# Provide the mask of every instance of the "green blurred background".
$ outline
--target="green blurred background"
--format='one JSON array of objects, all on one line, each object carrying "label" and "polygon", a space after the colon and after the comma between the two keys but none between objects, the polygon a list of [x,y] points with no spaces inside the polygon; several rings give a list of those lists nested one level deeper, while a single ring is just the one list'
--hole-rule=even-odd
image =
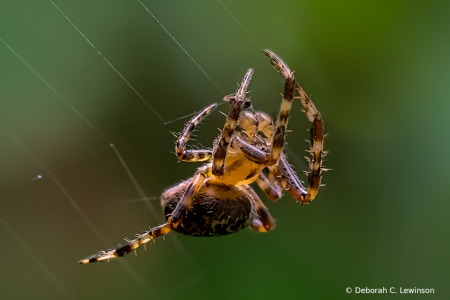
[{"label": "green blurred background", "polygon": [[[450,161],[449,118],[450,70],[449,1],[420,1],[154,1],[142,1],[210,77],[205,76],[138,1],[100,0],[79,1],[53,0],[57,6],[100,52],[101,56],[50,1],[0,0],[0,113],[0,231],[1,249],[0,299],[339,299],[354,298],[449,299],[450,193],[448,186]],[[261,52],[265,47],[276,52],[296,71],[296,77],[321,110],[329,137],[324,145],[330,153],[326,165],[334,170],[325,174],[323,181],[326,185],[310,205],[298,205],[289,194],[273,204],[258,190],[277,222],[276,230],[265,235],[248,230],[230,236],[211,239],[186,237],[173,233],[133,255],[102,264],[78,265],[76,260],[119,243],[125,235],[131,236],[163,221],[158,200],[132,201],[141,197],[109,143],[113,143],[148,197],[158,197],[164,189],[193,174],[197,164],[178,163],[173,153],[174,138],[168,131],[181,131],[186,118],[163,125],[198,110],[232,92],[249,67],[256,69],[251,88],[254,107],[275,115],[280,105],[281,79]],[[304,155],[307,122],[299,103],[295,103],[289,126],[294,131],[288,137],[286,151],[299,174],[307,167]],[[435,288],[435,295],[358,295],[345,293],[347,287]],[[199,131],[198,142],[210,146],[225,118],[217,111]],[[161,117],[156,115],[103,58],[107,59]],[[147,208],[150,203],[157,209],[157,217]]]}]

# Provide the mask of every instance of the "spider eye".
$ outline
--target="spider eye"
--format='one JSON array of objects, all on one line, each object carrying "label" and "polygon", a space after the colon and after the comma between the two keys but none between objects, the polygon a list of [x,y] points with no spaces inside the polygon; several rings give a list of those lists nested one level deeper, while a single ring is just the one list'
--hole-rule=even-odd
[{"label": "spider eye", "polygon": [[251,108],[252,106],[252,104],[250,100],[248,99],[244,102],[243,107],[244,108]]}]

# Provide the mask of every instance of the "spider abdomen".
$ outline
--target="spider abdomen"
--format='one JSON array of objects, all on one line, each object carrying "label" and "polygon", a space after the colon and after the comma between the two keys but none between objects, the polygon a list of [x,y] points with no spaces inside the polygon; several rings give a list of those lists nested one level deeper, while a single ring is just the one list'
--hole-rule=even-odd
[{"label": "spider abdomen", "polygon": [[[186,235],[210,237],[215,236],[225,235],[236,232],[249,226],[253,219],[254,205],[250,197],[245,190],[235,186],[223,184],[217,180],[208,180],[194,196],[193,203],[183,214],[182,221],[175,231]],[[188,187],[190,180],[186,180],[164,192],[161,197],[161,203],[167,220]]]}]

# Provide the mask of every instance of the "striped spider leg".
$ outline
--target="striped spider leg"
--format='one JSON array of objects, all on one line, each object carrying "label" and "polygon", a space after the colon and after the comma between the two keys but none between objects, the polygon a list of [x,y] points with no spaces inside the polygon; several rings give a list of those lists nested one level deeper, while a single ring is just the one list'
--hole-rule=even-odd
[{"label": "striped spider leg", "polygon": [[277,174],[273,171],[277,169],[272,166],[270,166],[266,168],[270,171],[269,172],[267,177],[263,172],[263,171],[260,172],[256,181],[261,190],[265,193],[268,198],[274,202],[275,202],[282,197],[282,188],[279,182],[276,178]]},{"label": "striped spider leg", "polygon": [[[289,68],[276,54],[269,50],[265,50],[264,53],[271,58],[271,62],[285,80],[285,89],[282,103],[276,125],[276,132],[273,139],[272,148],[270,152],[265,152],[252,145],[238,137],[233,140],[233,146],[237,147],[246,158],[259,164],[263,164],[269,167],[275,165],[277,169],[269,168],[269,174],[276,174],[276,181],[296,199],[303,203],[308,203],[315,198],[320,186],[322,171],[326,171],[322,166],[323,158],[326,154],[323,150],[324,137],[323,130],[323,120],[318,110],[310,98],[296,80]],[[309,152],[312,156],[308,159],[310,168],[308,189],[304,187],[282,153],[282,151],[289,112],[291,107],[293,98],[300,99],[305,109],[305,113],[312,124],[310,131],[310,148]],[[260,174],[257,180],[258,184],[270,199],[276,201],[279,197],[279,188],[274,181],[270,182],[264,178],[265,174]]]},{"label": "striped spider leg", "polygon": [[253,69],[250,68],[247,72],[239,87],[237,91],[234,95],[227,96],[224,100],[230,101],[230,110],[227,116],[226,122],[219,138],[218,143],[213,155],[213,163],[212,172],[214,176],[219,176],[223,175],[225,166],[225,160],[227,153],[228,147],[238,121],[240,115],[241,109],[245,101],[245,97],[247,93],[247,89],[250,83],[253,73]]},{"label": "striped spider leg", "polygon": [[127,254],[157,237],[162,236],[177,228],[179,225],[182,218],[182,212],[191,205],[193,196],[205,182],[206,178],[211,177],[210,166],[206,164],[198,169],[191,181],[182,198],[179,202],[166,223],[152,228],[142,234],[137,234],[135,239],[131,240],[127,239],[124,245],[119,244],[117,248],[105,251],[101,251],[96,254],[89,256],[78,261],[81,264],[97,262],[123,256]]},{"label": "striped spider leg", "polygon": [[[254,190],[248,185],[241,186],[247,191],[247,193],[251,195],[253,200],[255,203],[255,207],[258,217],[254,218],[250,226],[254,229],[260,232],[266,232],[275,229],[275,222],[268,210],[260,198]],[[281,190],[280,193],[281,195]]]},{"label": "striped spider leg", "polygon": [[212,157],[212,150],[186,150],[186,145],[190,137],[196,126],[197,126],[210,114],[217,108],[217,104],[215,103],[210,105],[204,109],[194,117],[186,124],[182,133],[177,139],[175,149],[177,158],[182,161],[191,162],[197,162],[210,161]]},{"label": "striped spider leg", "polygon": [[[327,154],[324,150],[324,124],[322,116],[310,98],[305,92],[298,82],[294,78],[295,86],[295,99],[300,99],[308,118],[311,123],[310,134],[310,158],[308,158],[310,171],[308,181],[308,189],[304,188],[287,161],[286,157],[283,157],[278,164],[278,174],[281,185],[291,193],[295,198],[303,203],[308,203],[316,197],[321,183],[321,173],[328,170],[322,167],[323,159]],[[288,70],[287,65],[273,52],[267,49],[263,51],[271,60],[272,65],[278,70],[280,74],[285,80],[288,76],[286,70]]]}]

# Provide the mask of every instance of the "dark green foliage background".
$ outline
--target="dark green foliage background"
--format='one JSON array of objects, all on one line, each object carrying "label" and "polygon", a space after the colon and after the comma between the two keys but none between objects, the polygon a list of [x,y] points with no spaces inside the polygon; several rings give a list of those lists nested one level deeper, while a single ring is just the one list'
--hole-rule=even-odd
[{"label": "dark green foliage background", "polygon": [[[263,235],[249,230],[223,238],[201,239],[171,234],[133,255],[107,263],[79,266],[76,260],[118,243],[124,235],[131,236],[163,221],[152,216],[143,201],[127,201],[140,198],[109,144],[114,143],[148,197],[158,197],[165,188],[194,174],[196,164],[177,163],[172,151],[174,138],[168,131],[181,131],[185,119],[164,125],[57,10],[50,1],[0,1],[0,37],[101,132],[96,133],[6,47],[0,43],[0,143],[0,216],[11,230],[0,224],[0,299],[14,299],[100,299],[335,299],[355,298],[449,299],[449,208],[449,84],[450,76],[449,1],[248,1],[222,0],[251,36],[246,34],[218,1],[143,1],[146,5],[224,92],[217,89],[136,0],[53,1],[165,120],[173,120],[221,100],[225,93],[232,93],[249,66],[256,70],[251,88],[255,108],[275,114],[279,106],[283,84],[261,51],[266,47],[276,52],[289,64],[322,113],[329,136],[325,145],[330,152],[326,165],[334,170],[325,174],[323,182],[327,184],[310,205],[298,205],[288,194],[275,204],[260,193],[278,223],[275,231]],[[289,125],[287,152],[298,173],[307,167],[304,156],[307,121],[296,102]],[[346,287],[435,288],[435,295],[347,295]],[[108,242],[106,246],[81,217],[47,172],[10,137],[14,137],[48,168]],[[225,119],[217,111],[199,131],[199,142],[209,146]],[[159,212],[159,200],[151,200]],[[40,173],[44,178],[31,182]]]}]

